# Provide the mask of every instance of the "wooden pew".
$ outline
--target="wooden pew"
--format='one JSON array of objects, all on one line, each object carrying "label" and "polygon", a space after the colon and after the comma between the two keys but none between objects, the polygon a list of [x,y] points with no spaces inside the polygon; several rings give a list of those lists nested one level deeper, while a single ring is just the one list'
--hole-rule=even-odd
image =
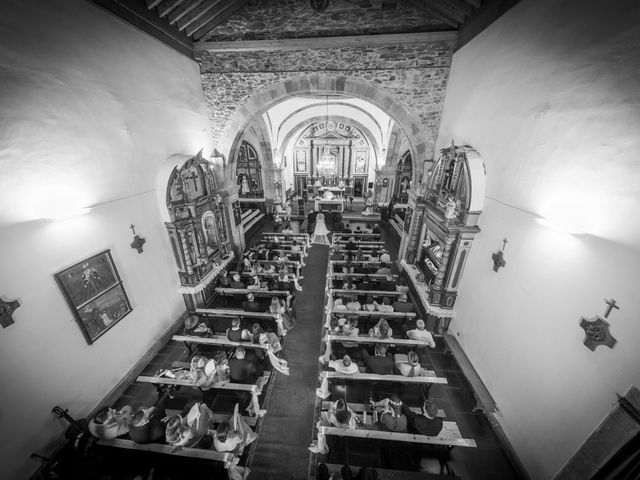
[{"label": "wooden pew", "polygon": [[407,377],[402,375],[382,375],[370,373],[363,373],[347,374],[339,372],[327,371],[325,373],[328,380],[337,379],[359,381],[382,382],[408,383],[427,384],[448,384],[447,379],[443,377],[437,377],[433,371],[426,371],[430,374],[434,374],[434,375],[424,376]]},{"label": "wooden pew", "polygon": [[[244,272],[240,273],[236,271],[230,271],[229,273],[232,277],[234,274],[238,274],[242,277],[252,278],[253,276],[257,276],[260,278],[269,278],[278,277],[278,272],[262,272],[256,273]],[[305,277],[301,276],[300,277],[296,276],[297,280],[301,280]],[[386,276],[382,275],[378,277],[384,278]]]},{"label": "wooden pew", "polygon": [[337,232],[333,232],[333,236],[337,238],[343,238],[347,239],[351,237],[368,239],[367,238],[377,239],[375,238],[381,238],[381,234],[377,233],[351,233]]},{"label": "wooden pew", "polygon": [[[380,266],[381,263],[386,263],[388,265],[394,262],[367,261],[365,260],[359,261],[357,260],[353,260],[350,262],[352,266],[360,265],[367,266]],[[346,260],[330,260],[330,263],[337,266],[346,266],[347,262]]]},{"label": "wooden pew", "polygon": [[[373,274],[353,273],[347,273],[333,272],[329,278],[338,280],[351,277],[358,278],[363,278],[367,276],[373,280],[377,280],[386,279],[386,275],[371,273]],[[398,275],[393,275],[393,279],[398,279]]]},{"label": "wooden pew", "polygon": [[227,452],[219,452],[209,449],[193,448],[177,447],[169,445],[155,443],[139,444],[131,440],[117,438],[108,440],[99,439],[96,443],[102,446],[149,452],[201,459],[206,460],[224,462],[229,462],[235,458],[234,454]]},{"label": "wooden pew", "polygon": [[364,438],[395,441],[449,446],[453,447],[457,446],[474,448],[477,447],[475,440],[463,438],[456,423],[445,421],[443,424],[443,429],[438,436],[430,437],[423,435],[393,432],[363,428],[352,429],[322,426],[318,430],[326,435],[331,435],[343,437]]},{"label": "wooden pew", "polygon": [[309,235],[306,233],[296,233],[286,234],[279,232],[262,232],[261,235],[263,237],[272,238],[276,236],[278,237],[297,238],[308,239]]},{"label": "wooden pew", "polygon": [[[436,474],[424,472],[407,471],[384,469],[375,467],[375,470],[378,474],[380,479],[389,480],[461,480],[461,477],[441,474]],[[333,464],[326,464],[330,474],[340,473],[343,465]],[[356,478],[361,467],[350,465],[353,478]]]},{"label": "wooden pew", "polygon": [[[384,248],[385,244],[386,243],[382,241],[368,240],[356,240],[358,246],[362,245],[373,246],[380,246],[378,247]],[[335,244],[345,245],[349,243],[349,240],[339,239],[335,238],[333,242]]]},{"label": "wooden pew", "polygon": [[[230,413],[216,413],[214,412],[211,418],[211,423],[215,424],[219,424],[231,418],[234,415]],[[255,427],[259,418],[255,417],[241,415],[242,420],[244,420],[250,427]],[[173,416],[181,413],[181,410],[166,409],[167,416]]]},{"label": "wooden pew", "polygon": [[271,318],[275,319],[277,315],[269,312],[248,312],[240,309],[222,308],[207,309],[201,308],[197,308],[194,313],[198,314],[216,316],[232,316],[258,318]]},{"label": "wooden pew", "polygon": [[330,314],[334,315],[343,316],[355,315],[359,316],[368,317],[400,318],[416,318],[416,313],[412,312],[385,312],[375,311],[371,312],[367,311],[354,311],[350,310],[344,311],[336,311],[331,308]]},{"label": "wooden pew", "polygon": [[358,343],[367,344],[390,344],[404,346],[415,346],[426,347],[430,345],[425,340],[418,340],[393,338],[387,338],[385,339],[363,335],[353,336],[346,336],[330,334],[327,337],[329,341]]},{"label": "wooden pew", "polygon": [[267,344],[257,344],[249,341],[239,342],[228,340],[226,336],[222,335],[217,335],[210,337],[202,337],[183,335],[174,335],[171,340],[187,343],[206,345],[214,345],[232,347],[242,346],[246,348],[264,349],[265,350],[269,349]]},{"label": "wooden pew", "polygon": [[[339,289],[331,289],[331,294],[334,295],[338,294],[343,295],[351,295],[364,296],[368,295],[377,296],[398,296],[403,294],[404,292],[393,291],[373,290],[357,290]],[[386,278],[383,274],[379,276]]]},{"label": "wooden pew", "polygon": [[256,296],[285,296],[290,293],[287,291],[276,290],[256,289],[246,289],[217,287],[215,291],[223,295],[233,295],[253,293]]},{"label": "wooden pew", "polygon": [[[361,414],[364,412],[372,413],[372,409],[369,404],[355,403],[348,402],[348,407],[356,413]],[[322,411],[328,411],[331,407],[334,402],[324,400],[322,403]],[[442,418],[446,418],[446,415],[444,409],[438,409],[437,417]],[[415,407],[409,407],[410,410],[415,413],[421,413],[421,408]]]},{"label": "wooden pew", "polygon": [[[138,376],[135,381],[142,383],[147,383],[159,385],[171,385],[188,387],[193,388],[199,388],[192,380],[184,379],[176,379],[165,377]],[[213,386],[208,388],[213,389],[243,391],[254,393],[258,393],[258,387],[254,384],[246,384],[227,382],[222,384]],[[171,364],[185,368],[188,363],[184,362],[175,362]],[[271,374],[271,371],[266,371],[263,376],[265,384]]]}]

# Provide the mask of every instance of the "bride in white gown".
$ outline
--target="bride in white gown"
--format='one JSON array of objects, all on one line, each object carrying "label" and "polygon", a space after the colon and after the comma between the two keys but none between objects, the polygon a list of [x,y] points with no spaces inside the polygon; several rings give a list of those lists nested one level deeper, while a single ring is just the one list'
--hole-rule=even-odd
[{"label": "bride in white gown", "polygon": [[316,222],[313,237],[312,243],[317,244],[329,245],[328,235],[329,233],[324,220],[324,216],[322,213],[318,213],[316,217]]}]

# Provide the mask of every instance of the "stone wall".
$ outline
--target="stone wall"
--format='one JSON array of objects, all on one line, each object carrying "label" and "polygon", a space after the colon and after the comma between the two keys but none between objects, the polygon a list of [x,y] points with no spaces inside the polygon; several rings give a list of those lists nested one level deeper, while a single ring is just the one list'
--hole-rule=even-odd
[{"label": "stone wall", "polygon": [[[225,147],[219,143],[228,133],[229,122],[236,112],[252,97],[290,79],[316,73],[323,73],[349,78],[361,79],[371,85],[382,89],[417,120],[421,131],[413,133],[427,146],[418,161],[433,159],[435,141],[438,131],[455,39],[452,35],[449,39],[417,44],[325,49],[237,52],[204,52],[200,58],[202,83],[210,114],[210,121],[215,143],[223,152]],[[389,112],[391,104],[377,105]],[[362,98],[367,98],[367,92],[363,92]]]},{"label": "stone wall", "polygon": [[424,10],[412,6],[411,2],[398,0],[385,0],[381,8],[373,8],[369,0],[332,0],[328,9],[322,13],[316,13],[310,8],[308,0],[252,0],[224,23],[210,32],[203,40],[208,41],[253,40],[320,37],[354,35],[399,33],[431,31],[448,28],[441,21],[428,14]]}]

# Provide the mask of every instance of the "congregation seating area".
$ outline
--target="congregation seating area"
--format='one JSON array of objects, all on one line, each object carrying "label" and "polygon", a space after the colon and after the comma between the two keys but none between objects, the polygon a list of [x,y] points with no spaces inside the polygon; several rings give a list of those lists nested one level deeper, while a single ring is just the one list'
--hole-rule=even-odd
[{"label": "congregation seating area", "polygon": [[[383,478],[411,478],[421,472],[420,478],[455,477],[457,466],[453,450],[476,449],[477,444],[466,424],[459,424],[448,400],[441,408],[439,402],[449,387],[460,387],[460,375],[454,374],[451,386],[441,360],[444,345],[442,336],[428,331],[402,275],[398,276],[394,264],[380,261],[380,252],[384,252],[385,244],[380,234],[366,233],[359,237],[348,234],[333,234],[326,279],[326,297],[322,349],[319,365],[319,383],[316,402],[319,406],[317,417],[316,438],[309,449],[318,455],[317,462],[326,464],[331,472],[339,471],[343,464],[349,464],[355,472],[362,467],[374,467]],[[422,421],[436,424],[436,431],[422,432],[418,429]],[[376,258],[356,259],[355,252],[370,252],[376,249]],[[424,408],[426,400],[435,408],[432,419],[427,419]],[[421,419],[408,422],[398,404],[408,407],[408,414]],[[382,420],[383,415],[395,421]]]}]

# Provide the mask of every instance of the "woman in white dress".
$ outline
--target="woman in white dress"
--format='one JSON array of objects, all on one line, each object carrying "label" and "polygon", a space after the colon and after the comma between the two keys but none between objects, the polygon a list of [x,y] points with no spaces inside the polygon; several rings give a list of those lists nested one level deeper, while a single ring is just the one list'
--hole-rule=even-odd
[{"label": "woman in white dress", "polygon": [[327,228],[324,220],[324,216],[322,213],[318,213],[316,217],[316,223],[314,231],[313,242],[311,243],[327,245],[329,244],[328,236],[329,232]]}]

